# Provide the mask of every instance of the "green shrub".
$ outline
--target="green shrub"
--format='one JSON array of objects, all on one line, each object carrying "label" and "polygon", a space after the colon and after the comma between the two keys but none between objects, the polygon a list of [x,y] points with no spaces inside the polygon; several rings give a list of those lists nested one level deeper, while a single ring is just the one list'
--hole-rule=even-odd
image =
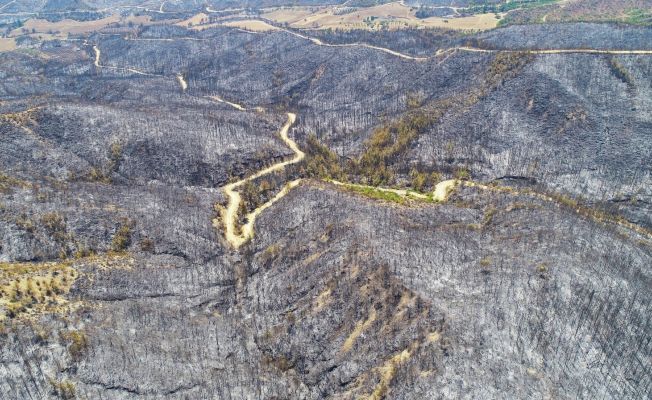
[{"label": "green shrub", "polygon": [[34,232],[35,228],[35,225],[33,221],[25,214],[21,214],[15,221],[16,225],[21,229],[27,232]]},{"label": "green shrub", "polygon": [[41,222],[49,233],[53,234],[58,233],[65,232],[66,228],[66,225],[63,218],[59,213],[55,212],[45,213],[41,218]]},{"label": "green shrub", "polygon": [[110,178],[105,172],[100,169],[96,167],[91,167],[91,168],[87,175],[87,179],[92,182],[108,183],[112,182]]},{"label": "green shrub", "polygon": [[465,168],[459,168],[455,170],[454,177],[459,180],[469,180],[470,178],[470,172],[467,168],[463,167]]},{"label": "green shrub", "polygon": [[348,188],[367,197],[402,204],[406,202],[405,198],[396,193],[392,192],[385,191],[369,187],[348,186]]},{"label": "green shrub", "polygon": [[74,383],[68,380],[57,381],[51,378],[48,378],[49,382],[53,389],[54,394],[58,397],[65,400],[71,400],[76,398],[76,389]]},{"label": "green shrub", "polygon": [[492,61],[485,75],[485,85],[489,88],[501,84],[506,79],[517,74],[524,66],[534,59],[533,55],[527,52],[498,52]]},{"label": "green shrub", "polygon": [[68,347],[68,352],[72,359],[76,361],[80,360],[85,353],[88,347],[88,338],[85,332],[78,330],[73,330],[71,331],[65,331],[60,334],[62,338],[70,343]]},{"label": "green shrub", "polygon": [[306,151],[305,172],[309,177],[317,177],[323,179],[344,179],[344,175],[339,163],[339,157],[330,149],[325,145],[320,142],[314,134],[308,135]]},{"label": "green shrub", "polygon": [[132,227],[132,223],[125,219],[122,224],[114,235],[112,241],[112,249],[115,251],[123,251],[127,249],[131,243]]},{"label": "green shrub", "polygon": [[633,80],[628,70],[618,61],[616,57],[611,56],[609,59],[609,65],[610,69],[615,76],[623,82],[630,86],[634,84]]},{"label": "green shrub", "polygon": [[17,187],[20,188],[27,188],[30,186],[29,183],[20,179],[12,177],[0,172],[0,193],[11,193],[12,189]]}]

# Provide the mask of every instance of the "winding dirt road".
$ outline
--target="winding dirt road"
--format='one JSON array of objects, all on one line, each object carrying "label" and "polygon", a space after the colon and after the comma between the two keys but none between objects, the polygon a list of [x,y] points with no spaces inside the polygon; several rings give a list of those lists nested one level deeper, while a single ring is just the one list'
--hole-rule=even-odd
[{"label": "winding dirt road", "polygon": [[[283,169],[285,166],[299,162],[305,157],[305,153],[299,149],[298,145],[288,136],[289,130],[296,120],[296,113],[287,113],[288,119],[279,132],[279,136],[294,153],[292,158],[272,165],[250,176],[236,182],[226,185],[223,189],[228,199],[227,207],[220,210],[221,215],[224,226],[226,239],[236,249],[249,240],[254,234],[254,225],[256,217],[263,211],[287,194],[290,190],[298,185],[301,180],[297,179],[289,182],[271,199],[245,216],[246,222],[238,231],[237,225],[238,221],[238,211],[241,201],[241,197],[237,190],[242,185],[257,178]],[[107,66],[100,64],[101,50],[94,44],[93,49],[95,53],[94,65],[99,68],[106,68],[126,71],[149,76],[164,76],[147,73],[130,68]],[[249,109],[239,104],[227,101],[217,96],[207,96],[210,100],[226,104],[240,111],[248,111]],[[187,89],[188,85],[183,75],[179,73],[176,77],[183,92]],[[259,112],[264,111],[260,106],[253,109]],[[215,220],[214,225],[218,225],[219,221]]]},{"label": "winding dirt road", "polygon": [[180,74],[177,74],[177,78],[181,87],[182,91],[184,91],[185,92],[188,86],[188,85],[182,74],[178,73]]},{"label": "winding dirt road", "polygon": [[360,42],[337,44],[326,43],[319,39],[299,33],[295,31],[273,25],[269,20],[262,19],[262,21],[277,29],[273,31],[281,31],[303,39],[311,41],[315,45],[327,47],[360,47],[367,48],[379,51],[404,59],[414,61],[427,61],[443,53],[453,52],[457,50],[461,51],[472,52],[489,53],[510,52],[512,53],[525,52],[532,54],[601,54],[624,55],[652,55],[652,50],[629,50],[607,49],[602,50],[598,49],[530,49],[517,50],[497,49],[485,49],[467,46],[461,46],[438,50],[436,54],[431,56],[413,56],[383,47]]},{"label": "winding dirt road", "polygon": [[97,45],[93,45],[93,49],[95,53],[95,57],[94,64],[96,67],[101,68],[110,69],[120,71],[124,71],[140,75],[147,76],[159,77],[163,77],[164,75],[148,73],[133,68],[127,67],[120,67],[105,65],[100,64],[101,52]]},{"label": "winding dirt road", "polygon": [[398,57],[414,61],[427,61],[430,57],[418,57],[412,56],[395,51],[390,49],[359,42],[342,44],[331,44],[322,42],[320,39],[307,36],[298,33],[287,29],[279,28],[279,30],[290,34],[303,39],[308,40],[315,44],[319,46],[330,47],[362,47],[371,49],[379,51]]},{"label": "winding dirt road", "polygon": [[[280,192],[274,197],[245,216],[246,222],[241,228],[239,233],[237,228],[238,214],[239,207],[242,200],[240,194],[236,189],[248,182],[260,177],[276,171],[282,170],[285,166],[299,162],[305,157],[305,153],[299,149],[297,145],[288,135],[289,130],[296,120],[296,115],[293,113],[287,113],[288,119],[281,129],[279,135],[284,142],[296,154],[290,159],[274,164],[248,177],[222,187],[228,199],[228,203],[226,207],[220,207],[220,213],[225,231],[225,237],[230,244],[236,249],[253,237],[254,233],[253,227],[256,217],[263,211],[288,193],[291,189],[295,187],[300,183],[300,179],[294,180],[286,184]],[[234,103],[227,103],[239,110],[246,110],[245,108]],[[213,224],[217,226],[219,223],[216,219]]]},{"label": "winding dirt road", "polygon": [[[287,113],[288,119],[279,132],[279,136],[288,147],[294,152],[294,156],[290,159],[274,164],[238,181],[228,184],[222,188],[228,199],[226,207],[218,206],[227,241],[236,249],[240,247],[254,236],[254,224],[257,216],[287,194],[292,189],[301,183],[301,178],[289,182],[271,199],[245,216],[246,222],[238,229],[238,213],[242,199],[237,189],[243,185],[260,177],[283,169],[288,165],[300,162],[306,155],[288,135],[289,130],[296,120],[296,113]],[[327,44],[316,38],[312,38],[289,30],[281,29],[286,32],[312,42],[316,45],[330,47],[364,47],[384,52],[391,55],[414,61],[424,61],[447,52],[462,51],[487,53],[504,52],[521,52],[521,50],[491,50],[468,47],[459,47],[446,50],[440,50],[435,56],[425,57],[414,57],[385,48],[361,43],[339,44]],[[394,193],[402,197],[419,199],[424,200],[431,199],[437,202],[446,201],[451,191],[461,183],[456,180],[447,180],[437,184],[431,196],[409,190],[385,188],[331,181],[333,184],[345,187],[369,188],[380,191]],[[608,50],[586,49],[553,49],[549,50],[522,50],[534,54],[567,54],[571,53],[633,55],[652,55],[652,50]],[[92,45],[95,54],[94,63],[95,67],[124,71],[146,76],[162,77],[162,75],[148,73],[132,68],[101,65],[101,51],[97,45]],[[206,96],[211,100],[226,104],[240,111],[248,111],[249,109],[239,104],[228,101],[216,96]],[[176,77],[182,90],[186,91],[188,85],[183,75],[179,73]],[[220,221],[216,218],[213,222],[215,227],[219,229]],[[253,109],[262,112],[263,108],[257,107]],[[473,185],[468,183],[464,185]]]}]

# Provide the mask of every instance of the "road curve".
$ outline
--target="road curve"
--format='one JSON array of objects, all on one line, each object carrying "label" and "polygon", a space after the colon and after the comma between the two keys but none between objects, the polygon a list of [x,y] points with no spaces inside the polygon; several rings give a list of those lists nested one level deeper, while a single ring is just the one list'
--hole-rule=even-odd
[{"label": "road curve", "polygon": [[414,61],[427,61],[430,57],[418,57],[412,56],[402,53],[386,48],[378,46],[371,45],[366,43],[358,43],[360,42],[341,44],[331,44],[322,42],[320,39],[311,37],[286,29],[282,28],[277,29],[303,39],[308,40],[315,44],[319,46],[330,47],[362,47],[371,49],[379,51],[401,58]]},{"label": "road curve", "polygon": [[[288,135],[289,130],[296,120],[296,113],[287,113],[288,119],[279,132],[279,136],[294,153],[292,158],[272,165],[248,177],[233,183],[226,185],[223,189],[228,199],[227,208],[221,208],[220,212],[224,226],[226,239],[236,249],[253,237],[254,232],[253,228],[256,217],[263,211],[284,196],[293,188],[297,186],[301,180],[297,179],[289,182],[271,199],[245,216],[246,222],[239,230],[236,228],[238,220],[238,211],[242,196],[235,190],[246,183],[264,175],[283,169],[285,166],[299,162],[305,158],[305,154]],[[93,49],[95,53],[94,65],[99,68],[107,68],[117,70],[122,70],[150,76],[163,76],[147,73],[130,68],[106,66],[100,64],[101,50],[94,44]],[[207,96],[210,100],[226,104],[240,111],[247,111],[248,109],[239,104],[227,101],[217,96]],[[187,89],[188,85],[183,75],[179,73],[176,77],[183,92]],[[260,107],[255,107],[254,110],[260,112],[265,111]],[[214,219],[213,223],[217,227],[218,221]]]},{"label": "road curve", "polygon": [[161,77],[165,75],[148,73],[133,68],[125,67],[120,67],[105,65],[100,64],[100,60],[101,52],[97,45],[93,45],[93,49],[95,54],[94,65],[95,67],[100,68],[110,69],[120,71],[124,71],[140,75],[146,76]]},{"label": "road curve", "polygon": [[359,42],[339,44],[332,44],[326,43],[319,39],[299,33],[295,31],[273,25],[270,21],[262,19],[263,21],[275,27],[277,31],[281,31],[303,39],[311,41],[315,45],[327,47],[363,47],[379,51],[408,60],[415,61],[427,61],[443,53],[449,52],[457,50],[471,52],[489,53],[510,52],[524,52],[532,54],[600,54],[623,55],[652,55],[652,50],[642,50],[594,49],[525,49],[519,50],[497,49],[486,49],[469,46],[460,46],[443,49],[439,49],[435,55],[427,56],[413,56],[383,47]]},{"label": "road curve", "polygon": [[[220,213],[225,232],[225,237],[230,244],[236,249],[248,241],[254,234],[253,226],[256,218],[261,212],[272,205],[300,183],[300,179],[289,182],[283,188],[276,196],[257,208],[253,211],[245,216],[246,222],[241,228],[239,233],[237,227],[238,215],[238,211],[241,201],[241,196],[236,189],[248,182],[260,177],[276,171],[282,170],[285,166],[299,162],[305,157],[305,153],[299,149],[298,145],[288,136],[288,131],[295,121],[297,116],[293,113],[287,113],[288,119],[279,132],[280,137],[284,142],[295,154],[292,158],[272,165],[236,182],[228,184],[222,188],[228,199],[227,206],[220,209]],[[244,110],[244,107],[237,105],[239,110]],[[214,225],[218,226],[218,221],[214,221]],[[237,104],[229,103],[234,106]]]},{"label": "road curve", "polygon": [[180,72],[178,75],[177,73],[177,78],[182,90],[183,91],[185,92],[188,86],[188,85],[184,77]]}]

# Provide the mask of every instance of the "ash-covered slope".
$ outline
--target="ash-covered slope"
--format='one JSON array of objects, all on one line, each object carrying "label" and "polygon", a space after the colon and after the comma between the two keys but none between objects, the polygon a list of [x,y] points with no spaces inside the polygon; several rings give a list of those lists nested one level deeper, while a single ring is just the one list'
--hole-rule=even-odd
[{"label": "ash-covered slope", "polygon": [[[650,55],[538,54],[449,50],[419,62],[362,46],[328,47],[285,32],[255,34],[229,29],[188,30],[156,27],[143,29],[137,39],[106,35],[45,44],[31,52],[0,53],[0,99],[0,311],[0,398],[223,399],[625,398],[638,399],[650,397],[651,335],[649,328],[652,248],[650,230]],[[416,114],[427,122],[390,162],[396,185],[404,184],[413,167],[448,178],[465,168],[471,183],[459,185],[446,202],[406,200],[361,189],[357,194],[305,172],[330,157],[355,180],[357,159],[385,139],[378,132],[397,135],[410,124],[391,125]],[[221,187],[293,154],[277,136],[288,111],[299,115],[289,134],[308,154],[305,162],[254,185],[303,177],[303,183],[260,214],[252,241],[235,251],[223,237],[219,211],[226,200]],[[319,159],[307,149],[315,147],[311,132],[338,152],[322,147]],[[247,199],[260,195],[253,184],[241,190]]]},{"label": "ash-covered slope", "polygon": [[[113,399],[150,398],[356,398],[375,393],[391,398],[537,398],[546,396],[644,398],[650,379],[640,364],[650,357],[647,327],[650,242],[577,216],[572,209],[526,196],[465,190],[453,197],[451,205],[397,208],[312,183],[293,192],[259,220],[256,240],[237,255],[214,248],[219,239],[213,234],[199,232],[210,195],[189,204],[172,191],[154,193],[160,199],[158,217],[175,225],[176,229],[164,229],[149,218],[137,220],[135,231],[145,231],[155,242],[157,255],[135,249],[129,260],[102,267],[97,261],[77,261],[72,264],[86,275],[78,280],[70,296],[83,304],[72,320],[44,319],[34,326],[18,324],[5,340],[4,363],[19,362],[22,368],[6,371],[2,391],[22,397],[51,391],[47,377],[55,376],[58,382],[74,381],[77,395],[93,398],[110,395]],[[151,195],[125,194],[126,215],[150,214]],[[87,341],[79,355],[55,335],[72,329],[82,331]],[[112,200],[109,193],[96,193],[93,198],[98,206]],[[191,229],[194,222],[190,243],[182,240],[177,229]],[[169,243],[195,251],[175,255]],[[45,331],[51,334],[45,338],[31,337]],[[39,372],[24,376],[27,366]]]},{"label": "ash-covered slope", "polygon": [[432,165],[467,166],[473,174],[483,180],[506,180],[537,185],[548,191],[562,193],[623,213],[631,220],[648,227],[652,226],[652,170],[649,161],[652,157],[651,137],[652,133],[652,83],[651,78],[652,58],[648,56],[539,55],[520,74],[468,109],[445,117],[440,125],[434,127],[419,139],[419,145],[413,149],[414,158]]}]

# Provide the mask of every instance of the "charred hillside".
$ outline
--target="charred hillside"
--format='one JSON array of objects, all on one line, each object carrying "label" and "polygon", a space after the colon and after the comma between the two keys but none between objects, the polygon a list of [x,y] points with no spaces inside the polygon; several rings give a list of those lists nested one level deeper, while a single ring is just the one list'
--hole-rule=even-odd
[{"label": "charred hillside", "polygon": [[[270,399],[649,398],[652,389],[650,311],[652,249],[652,57],[649,28],[602,24],[569,24],[509,27],[473,34],[405,32],[372,34],[275,30],[257,33],[218,25],[199,30],[169,23],[133,27],[126,35],[104,30],[45,41],[34,38],[0,55],[0,393],[2,399]],[[245,235],[249,223],[254,234],[236,245],[225,232]]]}]

